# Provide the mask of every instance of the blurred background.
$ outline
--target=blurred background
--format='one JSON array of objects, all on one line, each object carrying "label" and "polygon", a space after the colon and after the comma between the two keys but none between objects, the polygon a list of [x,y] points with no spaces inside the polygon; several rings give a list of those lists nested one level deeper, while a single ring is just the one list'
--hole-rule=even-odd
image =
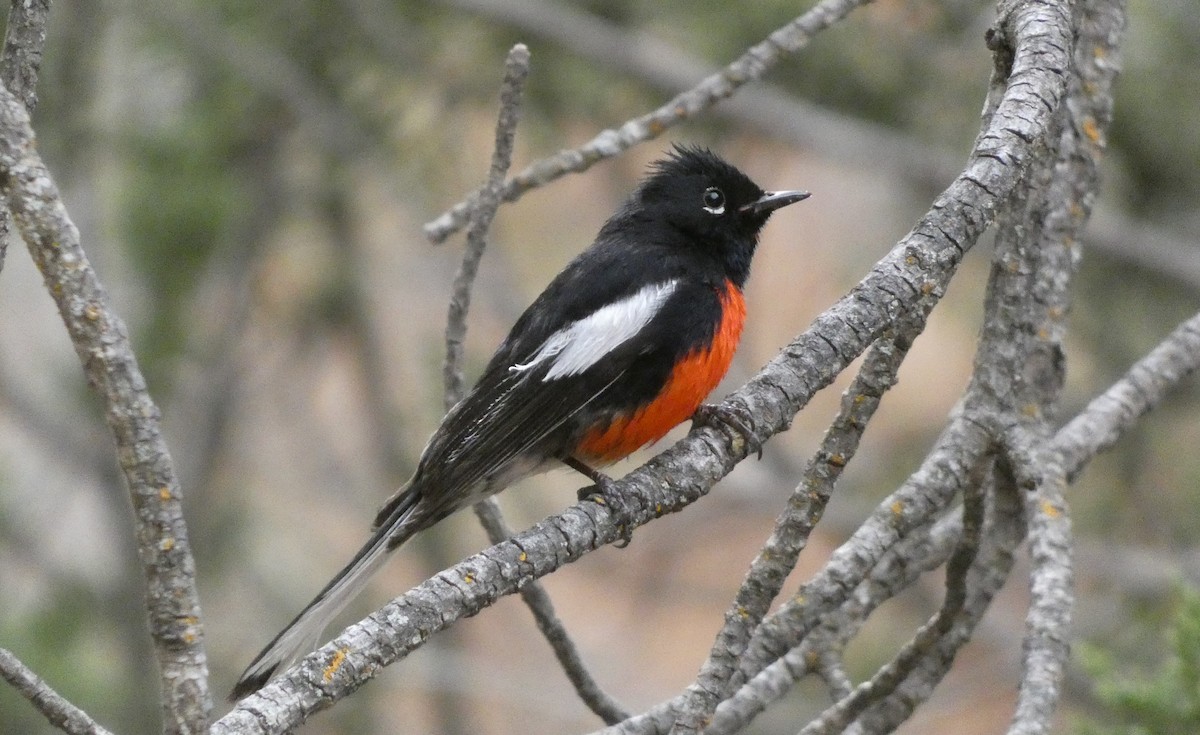
[{"label": "blurred background", "polygon": [[[252,656],[359,547],[376,507],[405,479],[442,412],[442,329],[462,237],[433,248],[419,228],[481,184],[488,167],[503,55],[515,41],[528,44],[533,58],[514,169],[587,139],[667,101],[810,6],[774,0],[745,3],[518,0],[285,0],[280,2],[55,0],[34,121],[41,148],[116,309],[129,324],[183,482],[215,694],[223,695]],[[740,384],[863,275],[914,222],[963,161],[976,132],[991,63],[982,39],[994,6],[978,0],[878,0],[835,27],[727,104],[582,175],[567,177],[499,211],[474,297],[467,345],[469,382],[528,301],[579,250],[671,141],[705,143],[769,188],[808,188],[813,199],[777,214],[767,227],[747,292],[750,315],[744,342],[723,391]],[[25,249],[13,243],[0,280],[0,642],[112,731],[134,734],[159,731],[155,673],[147,640],[129,506],[102,415]],[[1191,0],[1133,0],[1100,200],[1075,291],[1063,418],[1068,418],[1200,305],[1200,16]],[[835,408],[843,379],[700,503],[638,531],[629,549],[602,549],[545,581],[601,685],[637,712],[686,687],[707,653],[724,609]],[[1200,579],[1200,393],[1194,379],[1089,468],[1071,493],[1078,536],[1079,638],[1136,670],[1162,665],[1181,585]],[[577,701],[520,601],[509,599],[437,639],[307,726],[305,733],[581,733],[601,724]],[[986,245],[971,253],[868,433],[793,581],[802,581],[919,462],[970,375],[989,255]],[[997,732],[1008,722],[1015,693],[1026,592],[1020,567],[940,691],[901,733]],[[472,514],[460,513],[406,547],[343,619],[355,620],[439,569],[488,545]],[[934,574],[913,592],[884,606],[851,649],[852,676],[870,675],[938,605],[941,579]],[[580,480],[565,471],[527,482],[500,497],[511,523],[522,528],[571,503]],[[826,704],[823,687],[807,682],[755,723],[752,733],[791,732]],[[1104,714],[1087,671],[1074,665],[1056,731],[1069,734]],[[50,726],[8,688],[0,685],[0,731],[46,733]]]}]

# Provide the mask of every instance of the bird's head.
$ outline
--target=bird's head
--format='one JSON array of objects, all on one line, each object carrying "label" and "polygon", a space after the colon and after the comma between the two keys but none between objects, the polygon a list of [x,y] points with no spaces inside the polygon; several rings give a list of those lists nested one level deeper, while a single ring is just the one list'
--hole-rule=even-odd
[{"label": "bird's head", "polygon": [[760,231],[774,210],[809,197],[805,191],[766,192],[741,171],[707,149],[677,144],[669,155],[653,164],[651,171],[632,198],[626,210],[637,221],[649,224],[657,230],[656,234],[684,247],[695,247],[712,253],[728,263],[731,277],[740,284],[748,270]]}]

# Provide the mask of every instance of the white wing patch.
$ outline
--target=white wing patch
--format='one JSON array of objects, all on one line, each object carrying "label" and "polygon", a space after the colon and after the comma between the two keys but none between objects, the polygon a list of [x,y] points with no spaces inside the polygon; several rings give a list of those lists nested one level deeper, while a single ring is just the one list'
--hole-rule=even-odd
[{"label": "white wing patch", "polygon": [[592,314],[568,325],[551,335],[528,362],[511,366],[509,371],[524,372],[547,361],[552,361],[543,382],[582,373],[595,364],[604,356],[637,334],[659,311],[678,286],[677,279],[660,283],[650,284],[632,295],[601,308]]}]

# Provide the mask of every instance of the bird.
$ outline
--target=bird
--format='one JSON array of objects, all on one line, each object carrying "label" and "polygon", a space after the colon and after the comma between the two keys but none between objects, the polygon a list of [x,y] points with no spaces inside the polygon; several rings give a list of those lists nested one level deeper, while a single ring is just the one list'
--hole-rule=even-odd
[{"label": "bird", "polygon": [[775,210],[810,197],[804,190],[764,191],[740,170],[705,147],[675,144],[601,227],[593,243],[567,265],[521,315],[493,355],[472,390],[448,412],[424,448],[412,477],[378,511],[371,536],[355,556],[249,664],[230,694],[234,701],[254,692],[304,654],[314,649],[328,623],[358,594],[390,554],[413,535],[531,475],[567,465],[592,480],[596,501],[613,500],[613,482],[599,470],[658,440],[686,419],[713,416],[702,403],[725,375],[738,345],[746,314],[743,292],[762,228]]}]

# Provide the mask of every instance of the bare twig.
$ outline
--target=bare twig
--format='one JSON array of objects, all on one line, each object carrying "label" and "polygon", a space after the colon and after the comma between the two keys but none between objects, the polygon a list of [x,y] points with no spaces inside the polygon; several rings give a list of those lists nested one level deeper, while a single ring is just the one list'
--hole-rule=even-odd
[{"label": "bare twig", "polygon": [[495,145],[488,178],[472,209],[465,253],[454,279],[445,332],[446,354],[443,370],[445,410],[449,410],[462,399],[464,392],[462,369],[463,355],[463,341],[467,330],[466,316],[470,306],[471,292],[480,261],[487,244],[487,233],[500,203],[500,190],[510,165],[524,82],[529,72],[529,51],[523,44],[517,44],[510,51],[507,57],[501,93],[501,105],[496,128]]},{"label": "bare twig", "polygon": [[[913,184],[932,191],[953,179],[961,160],[957,152],[929,145],[886,126],[840,113],[796,96],[783,89],[761,81],[743,89],[712,109],[712,113],[743,128],[760,131],[797,147],[815,149],[841,160],[875,169],[885,167]],[[720,70],[704,59],[647,33],[617,24],[584,9],[543,0],[440,0],[441,3],[552,41],[591,62],[628,75],[672,95],[694,87],[696,80],[718,74]]]},{"label": "bare twig", "polygon": [[[445,338],[447,351],[443,371],[446,410],[450,410],[464,396],[463,347],[472,288],[480,261],[487,244],[487,232],[500,203],[500,190],[510,165],[524,82],[529,72],[529,51],[524,45],[518,44],[511,49],[506,61],[506,71],[501,90],[501,105],[496,128],[496,141],[489,175],[472,214],[464,255],[452,287]],[[608,724],[628,717],[626,710],[602,689],[591,675],[562,623],[558,618],[549,595],[540,584],[534,581],[520,590],[521,595],[581,699]],[[513,535],[494,499],[488,498],[473,507],[493,544],[499,544]]]},{"label": "bare twig", "polygon": [[10,684],[57,728],[70,735],[109,735],[109,731],[97,724],[87,713],[75,706],[55,691],[43,680],[27,667],[10,651],[0,648],[0,676]]},{"label": "bare twig", "polygon": [[979,457],[969,482],[964,488],[961,532],[957,546],[947,562],[946,575],[946,592],[942,606],[932,619],[919,629],[911,641],[900,650],[891,662],[881,667],[871,679],[861,684],[801,730],[801,735],[827,735],[841,731],[871,705],[894,693],[920,662],[950,631],[968,599],[968,576],[979,549],[985,512],[984,489],[991,463],[991,454]]},{"label": "bare twig", "polygon": [[1200,369],[1200,312],[1181,324],[1157,346],[1142,358],[1119,380],[1092,401],[1057,433],[1054,442],[1063,455],[1068,479],[1074,480],[1093,457],[1111,447],[1147,413],[1162,402],[1168,392],[1190,375]]},{"label": "bare twig", "polygon": [[[502,190],[502,200],[512,202],[530,190],[544,185],[566,174],[585,170],[598,161],[613,157],[637,144],[657,137],[669,128],[698,114],[727,98],[745,84],[756,80],[788,54],[803,48],[815,34],[827,28],[870,0],[823,0],[812,9],[769,35],[720,72],[711,76],[652,112],[628,121],[617,129],[605,130],[579,148],[564,151],[530,165],[507,181]],[[478,191],[433,221],[425,225],[425,234],[432,242],[439,243],[466,225]]]},{"label": "bare twig", "polygon": [[135,512],[138,546],[147,584],[147,610],[160,671],[165,728],[168,733],[203,731],[211,705],[207,684],[207,670],[193,559],[182,514],[180,485],[159,426],[159,411],[148,393],[122,321],[112,312],[105,292],[80,245],[80,237],[63,204],[53,180],[33,147],[33,134],[23,104],[6,90],[0,90],[0,184],[16,223],[55,301],[90,383],[104,401],[108,422],[116,441],[119,461],[128,485]]},{"label": "bare twig", "polygon": [[[520,596],[532,613],[539,629],[549,643],[560,665],[582,701],[607,724],[612,724],[628,718],[630,714],[626,708],[600,687],[588,669],[581,655],[562,622],[558,617],[550,597],[544,586],[537,582],[532,582],[519,589]],[[514,536],[513,530],[507,526],[497,506],[494,512],[483,512],[489,506],[495,506],[494,501],[490,500],[477,504],[474,508],[492,543],[497,544]]]},{"label": "bare twig", "polygon": [[1010,735],[1037,735],[1049,732],[1055,707],[1058,701],[1070,648],[1070,626],[1074,601],[1073,582],[1072,538],[1069,515],[1064,495],[1066,477],[1060,454],[1045,450],[1038,437],[1018,427],[1007,433],[1004,447],[1006,460],[1013,469],[1018,485],[1024,492],[1032,562],[1030,607],[1026,617],[1026,633],[1022,648],[1023,658],[1017,705],[1009,731]]}]

